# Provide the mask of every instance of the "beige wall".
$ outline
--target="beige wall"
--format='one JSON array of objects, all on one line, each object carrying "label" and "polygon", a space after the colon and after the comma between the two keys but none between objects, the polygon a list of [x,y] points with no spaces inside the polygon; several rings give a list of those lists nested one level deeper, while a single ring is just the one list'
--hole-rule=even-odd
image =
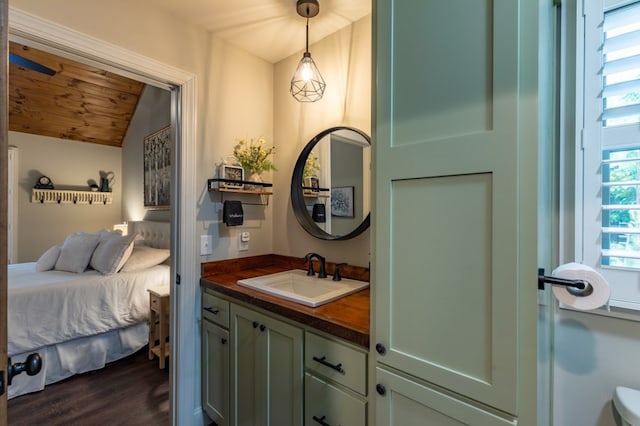
[{"label": "beige wall", "polygon": [[[228,227],[222,223],[222,199],[220,193],[207,191],[207,179],[216,177],[217,167],[225,157],[232,156],[233,148],[240,138],[253,138],[264,137],[269,143],[273,143],[273,65],[246,52],[230,46],[213,36],[208,53],[208,70],[210,78],[204,83],[203,91],[204,103],[200,112],[204,118],[199,129],[203,138],[197,149],[197,170],[199,189],[197,233],[201,235],[214,235],[213,255],[200,257],[197,262],[268,253],[272,253],[272,202],[267,206],[248,205],[264,201],[254,195],[225,195],[225,199],[236,199],[243,202],[244,225],[236,227]],[[237,252],[239,231],[248,231],[252,235],[248,251]],[[271,182],[273,175],[266,172],[263,176],[264,182]],[[279,192],[282,188],[274,187],[274,192]]]},{"label": "beige wall", "polygon": [[149,135],[171,124],[171,91],[147,85],[141,96],[123,142],[122,155],[122,179],[123,183],[122,194],[123,199],[122,206],[122,220],[129,221],[147,220],[162,221],[170,221],[171,215],[170,210],[153,210],[145,209],[144,205],[143,144],[144,138]]},{"label": "beige wall", "polygon": [[[78,231],[94,232],[103,229],[111,229],[114,224],[120,222],[122,193],[121,189],[121,148],[78,142],[14,132],[9,132],[9,144],[17,147],[19,151],[18,184],[18,253],[17,262],[36,261],[45,250],[54,245],[61,245],[68,234]],[[88,190],[89,180],[99,184],[100,172],[114,172],[113,201],[112,205],[50,204],[31,203],[31,190],[39,177],[44,174],[51,179],[57,189]]]},{"label": "beige wall", "polygon": [[274,179],[274,229],[287,230],[274,239],[273,246],[274,252],[286,255],[301,256],[310,251],[318,252],[330,261],[343,262],[366,267],[369,263],[369,229],[354,239],[346,241],[327,241],[319,240],[306,233],[297,222],[292,209],[289,190],[294,165],[298,155],[311,138],[326,128],[341,125],[355,127],[371,135],[371,21],[369,16],[312,45],[309,49],[327,85],[324,98],[315,103],[303,104],[294,100],[288,92],[291,76],[303,52],[296,54],[276,64],[275,71],[274,109],[275,115],[274,136],[278,146],[287,148],[278,150],[277,159],[279,170]]}]

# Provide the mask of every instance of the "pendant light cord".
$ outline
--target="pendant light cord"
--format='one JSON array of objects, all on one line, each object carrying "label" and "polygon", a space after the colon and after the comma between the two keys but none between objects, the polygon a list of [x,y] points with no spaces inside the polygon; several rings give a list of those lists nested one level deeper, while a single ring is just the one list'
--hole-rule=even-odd
[{"label": "pendant light cord", "polygon": [[309,18],[307,13],[306,24],[306,43],[305,52],[308,53],[309,37]]}]

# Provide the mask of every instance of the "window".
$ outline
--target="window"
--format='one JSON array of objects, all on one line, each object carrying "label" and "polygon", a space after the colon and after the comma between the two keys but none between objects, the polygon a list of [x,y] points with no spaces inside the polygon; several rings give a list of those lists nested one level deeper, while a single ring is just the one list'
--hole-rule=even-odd
[{"label": "window", "polygon": [[582,186],[577,205],[577,252],[583,263],[595,268],[605,276],[612,288],[612,305],[624,308],[640,310],[640,0],[627,1],[613,0],[583,0],[584,26],[579,29],[577,40],[583,43],[577,50],[583,53],[583,69],[578,71],[578,87],[585,89],[577,97],[582,101],[578,108],[579,139],[577,177],[578,186]]}]

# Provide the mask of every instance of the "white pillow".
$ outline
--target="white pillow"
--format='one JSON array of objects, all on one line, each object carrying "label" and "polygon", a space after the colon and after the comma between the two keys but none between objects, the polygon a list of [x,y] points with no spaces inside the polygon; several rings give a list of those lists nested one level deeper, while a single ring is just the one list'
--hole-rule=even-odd
[{"label": "white pillow", "polygon": [[170,255],[170,250],[166,249],[158,249],[145,246],[139,246],[135,245],[129,258],[122,268],[120,272],[129,272],[149,268],[159,264],[168,259]]},{"label": "white pillow", "polygon": [[55,270],[65,271],[79,273],[83,272],[89,264],[92,255],[99,241],[99,236],[96,234],[90,234],[82,232],[78,232],[67,236],[64,242],[59,256],[55,265]]},{"label": "white pillow", "polygon": [[36,263],[36,271],[41,272],[51,270],[54,268],[59,257],[61,250],[61,246],[52,246],[42,254]]},{"label": "white pillow", "polygon": [[114,274],[120,270],[131,255],[133,248],[134,235],[124,236],[118,233],[111,233],[107,235],[103,235],[94,251],[90,261],[90,266],[94,269],[105,275]]}]

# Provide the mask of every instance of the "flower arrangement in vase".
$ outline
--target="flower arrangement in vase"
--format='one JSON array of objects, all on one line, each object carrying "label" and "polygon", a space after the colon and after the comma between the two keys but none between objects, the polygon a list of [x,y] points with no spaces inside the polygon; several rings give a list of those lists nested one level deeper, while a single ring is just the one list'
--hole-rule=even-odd
[{"label": "flower arrangement in vase", "polygon": [[316,178],[318,177],[318,173],[320,169],[320,165],[318,161],[318,157],[312,150],[307,157],[303,171],[303,178],[309,178],[313,177]]},{"label": "flower arrangement in vase", "polygon": [[[270,157],[275,153],[275,146],[267,147],[265,138],[259,138],[255,141],[253,138],[248,140],[244,139],[239,140],[238,144],[234,148],[233,155],[236,161],[245,171],[247,181],[262,182],[261,173],[265,171],[277,170]],[[254,186],[254,189],[260,189],[260,186]]]}]

